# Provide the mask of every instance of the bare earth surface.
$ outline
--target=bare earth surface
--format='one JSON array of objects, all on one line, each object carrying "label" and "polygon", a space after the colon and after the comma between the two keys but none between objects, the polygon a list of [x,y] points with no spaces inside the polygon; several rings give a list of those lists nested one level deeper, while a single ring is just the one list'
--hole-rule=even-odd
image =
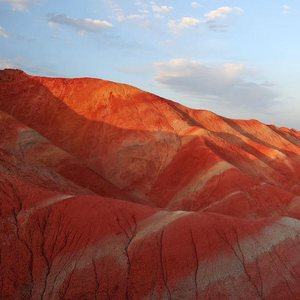
[{"label": "bare earth surface", "polygon": [[91,78],[73,79],[34,77],[17,70],[3,70],[0,76],[0,299],[23,300],[91,299],[95,300],[192,299],[290,300],[300,298],[300,131],[263,124],[255,120],[231,120],[203,110],[194,110],[126,85]]}]

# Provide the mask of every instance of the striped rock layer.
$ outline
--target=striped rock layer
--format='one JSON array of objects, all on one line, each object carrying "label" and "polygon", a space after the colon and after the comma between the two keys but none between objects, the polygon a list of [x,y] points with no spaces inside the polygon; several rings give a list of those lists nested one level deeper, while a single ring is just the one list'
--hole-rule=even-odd
[{"label": "striped rock layer", "polygon": [[129,300],[158,299],[208,299],[279,300],[300,299],[300,131],[263,124],[255,120],[231,120],[203,110],[194,110],[127,85],[89,78],[73,79],[34,77],[17,70],[5,70],[0,72],[0,299],[48,300],[67,299]]}]

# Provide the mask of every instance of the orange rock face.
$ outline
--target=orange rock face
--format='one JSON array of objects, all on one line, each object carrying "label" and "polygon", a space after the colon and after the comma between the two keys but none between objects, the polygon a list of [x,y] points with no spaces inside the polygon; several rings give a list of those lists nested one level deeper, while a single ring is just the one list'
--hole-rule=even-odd
[{"label": "orange rock face", "polygon": [[266,125],[256,121],[231,120],[203,110],[194,110],[126,85],[91,78],[71,79],[34,77],[17,70],[0,70],[0,232],[0,299],[137,299],[250,299],[279,300],[300,299],[300,132]]}]

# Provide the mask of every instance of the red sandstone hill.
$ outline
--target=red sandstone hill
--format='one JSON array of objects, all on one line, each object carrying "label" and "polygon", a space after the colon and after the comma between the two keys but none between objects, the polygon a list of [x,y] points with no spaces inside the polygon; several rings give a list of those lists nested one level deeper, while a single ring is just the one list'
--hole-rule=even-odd
[{"label": "red sandstone hill", "polygon": [[0,70],[0,177],[0,299],[117,299],[250,299],[279,300],[300,299],[300,133],[294,130],[265,125],[257,121],[231,120],[203,110],[194,110],[127,85],[89,78],[73,79],[34,77],[17,70]]}]

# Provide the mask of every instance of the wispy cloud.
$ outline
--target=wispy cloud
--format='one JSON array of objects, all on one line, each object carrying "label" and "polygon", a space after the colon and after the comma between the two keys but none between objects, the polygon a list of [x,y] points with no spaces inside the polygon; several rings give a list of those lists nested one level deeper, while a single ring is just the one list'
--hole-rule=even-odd
[{"label": "wispy cloud", "polygon": [[192,2],[191,5],[192,7],[197,8],[201,7],[201,5],[200,4],[196,2]]},{"label": "wispy cloud", "polygon": [[57,39],[61,39],[61,36],[57,35],[52,35],[52,38]]},{"label": "wispy cloud", "polygon": [[157,19],[163,19],[166,17],[160,14],[154,14],[154,17]]},{"label": "wispy cloud", "polygon": [[106,29],[112,28],[113,26],[112,24],[106,21],[96,20],[95,20],[88,18],[82,19],[84,18],[73,18],[64,14],[57,14],[53,15],[50,15],[48,19],[48,24],[51,28],[60,29],[60,25],[63,25],[68,26],[72,28],[82,35],[89,32],[90,33],[99,33]]},{"label": "wispy cloud", "polygon": [[35,41],[35,38],[31,36],[27,37],[29,36],[25,36],[18,34],[14,34],[11,36],[15,36],[17,40],[22,41],[32,42]]},{"label": "wispy cloud", "polygon": [[17,57],[13,59],[7,59],[0,57],[0,69],[13,68],[22,68],[24,63],[29,62],[23,58],[19,57]]},{"label": "wispy cloud", "polygon": [[10,4],[11,4],[13,10],[23,11],[27,11],[34,6],[40,2],[37,0],[0,0],[0,1],[9,3]]},{"label": "wispy cloud", "polygon": [[[112,13],[111,19],[112,18],[113,18],[120,22],[129,21],[139,20],[146,19],[148,16],[149,11],[147,9],[148,5],[144,3],[141,1],[135,2],[135,5],[140,6],[141,9],[138,9],[139,14],[133,13],[135,14],[126,15],[124,11],[117,3],[112,0],[105,0],[105,1],[108,5]],[[144,25],[148,23],[147,21],[146,21],[139,24],[139,25],[143,27],[148,27]]]},{"label": "wispy cloud", "polygon": [[208,25],[209,30],[216,32],[226,32],[229,26],[226,24],[221,24],[216,21],[217,20],[210,20],[206,21],[206,23],[207,27]]},{"label": "wispy cloud", "polygon": [[239,15],[243,13],[244,12],[242,8],[236,7],[219,7],[218,9],[214,10],[211,11],[205,14],[206,19],[206,23],[208,27],[211,31],[220,32],[226,32],[228,27],[228,23],[227,25],[226,20],[227,19],[229,15],[233,15],[234,14]]},{"label": "wispy cloud", "polygon": [[104,0],[104,1],[109,7],[113,15],[111,17],[115,19],[120,22],[124,21],[125,20],[124,11],[121,7],[112,0]]},{"label": "wispy cloud", "polygon": [[135,5],[137,5],[141,7],[145,10],[148,8],[148,5],[145,3],[141,1],[137,1],[136,3],[135,1]]},{"label": "wispy cloud", "polygon": [[177,32],[181,30],[188,29],[188,28],[197,27],[198,25],[199,24],[203,22],[201,19],[197,19],[192,17],[185,17],[180,20],[170,20],[168,24],[168,27],[174,31]]},{"label": "wispy cloud", "polygon": [[145,20],[145,21],[139,23],[139,26],[145,28],[143,29],[150,30],[151,28],[151,22],[149,20]]},{"label": "wispy cloud", "polygon": [[174,8],[171,6],[159,6],[161,7],[155,5],[152,7],[153,11],[161,13],[170,13]]},{"label": "wispy cloud", "polygon": [[[197,27],[201,23],[206,23],[210,31],[223,32],[227,31],[228,26],[224,20],[231,14],[235,14],[239,15],[243,13],[242,9],[238,7],[221,7],[217,9],[210,11],[205,14],[203,18],[185,17],[179,20],[169,20],[168,27],[177,33],[182,30]],[[220,22],[221,19],[224,22]],[[196,3],[195,1],[191,4]]]},{"label": "wispy cloud", "polygon": [[59,23],[53,22],[48,22],[48,26],[54,29],[62,30],[61,29],[59,25]]},{"label": "wispy cloud", "polygon": [[37,75],[56,76],[63,76],[63,75],[52,71],[42,66],[33,66],[28,59],[26,59],[22,57],[16,57],[12,59],[8,59],[1,57],[0,58],[0,69],[20,69],[24,71],[33,75]]},{"label": "wispy cloud", "polygon": [[159,13],[167,13],[167,14],[174,10],[174,7],[172,6],[168,6],[164,5],[162,6],[158,6],[155,1],[151,0],[153,1],[150,1],[150,3],[152,6],[153,11]]},{"label": "wispy cloud", "polygon": [[10,36],[2,26],[0,26],[0,37],[9,38],[9,36]]},{"label": "wispy cloud", "polygon": [[203,64],[197,61],[184,59],[173,59],[166,62],[160,62],[155,64],[157,74],[154,80],[166,88],[189,95],[192,95],[207,100],[213,99],[225,105],[234,104],[234,105],[246,107],[250,109],[266,109],[275,103],[277,95],[266,82],[258,83],[253,80],[246,79],[250,76],[254,76],[255,72],[252,71],[243,64],[233,64],[229,63],[214,67]]},{"label": "wispy cloud", "polygon": [[288,15],[292,13],[292,7],[288,6],[289,5],[284,5],[283,7],[282,14],[284,15]]},{"label": "wispy cloud", "polygon": [[211,11],[205,14],[205,16],[207,19],[214,20],[220,18],[226,18],[229,14],[236,13],[234,14],[239,14],[243,13],[243,10],[241,8],[237,7],[221,7],[219,8]]},{"label": "wispy cloud", "polygon": [[134,14],[132,15],[127,16],[127,19],[130,20],[139,20],[147,18],[147,16],[145,15]]}]

